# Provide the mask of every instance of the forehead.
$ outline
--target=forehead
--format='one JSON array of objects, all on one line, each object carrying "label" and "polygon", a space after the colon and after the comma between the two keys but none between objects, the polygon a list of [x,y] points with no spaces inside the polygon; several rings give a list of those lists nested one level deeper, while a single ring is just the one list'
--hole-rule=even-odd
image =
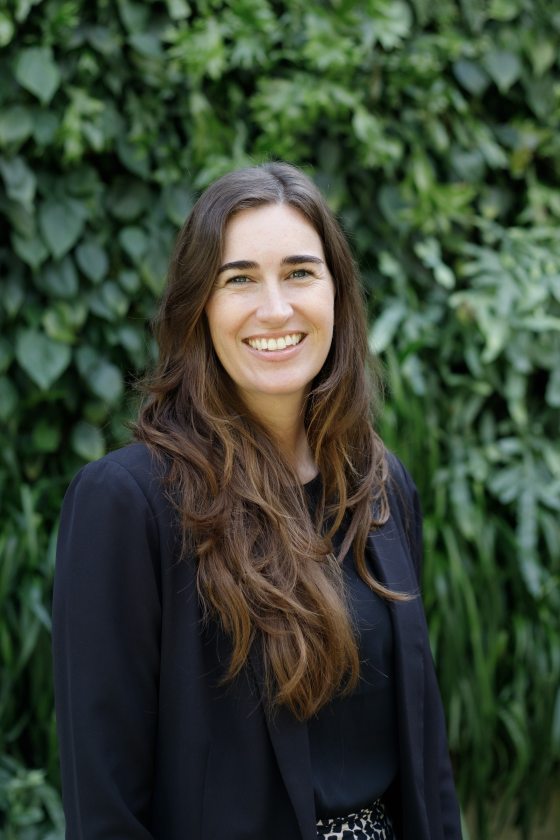
[{"label": "forehead", "polygon": [[301,212],[287,204],[271,204],[240,211],[230,219],[225,230],[223,260],[227,262],[239,259],[250,259],[258,263],[267,258],[282,257],[295,254],[308,254],[325,259],[321,240],[317,232]]}]

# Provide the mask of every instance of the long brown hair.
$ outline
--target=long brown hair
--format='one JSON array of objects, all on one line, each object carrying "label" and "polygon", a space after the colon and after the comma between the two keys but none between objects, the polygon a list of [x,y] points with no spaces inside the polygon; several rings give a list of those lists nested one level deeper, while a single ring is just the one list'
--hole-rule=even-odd
[{"label": "long brown hair", "polygon": [[[232,652],[226,679],[234,678],[245,664],[252,645],[260,645],[268,702],[286,704],[298,718],[308,718],[339,691],[350,690],[359,678],[359,661],[356,638],[345,599],[341,563],[351,544],[359,574],[372,590],[389,599],[401,598],[374,579],[365,562],[365,542],[371,529],[388,519],[385,450],[372,425],[373,394],[369,369],[366,322],[357,269],[343,233],[317,188],[299,169],[284,163],[271,163],[226,174],[203,192],[180,232],[169,268],[168,282],[155,327],[160,354],[156,370],[145,385],[147,396],[135,429],[136,437],[168,457],[167,483],[180,515],[186,556],[196,556],[199,594],[207,617],[217,618],[232,641]],[[240,210],[282,202],[298,210],[319,234],[336,293],[334,336],[327,360],[312,385],[305,409],[305,424],[309,443],[322,478],[322,497],[313,515],[294,470],[261,424],[248,412],[214,352],[204,310],[216,280],[228,221]],[[338,556],[333,555],[332,537],[343,521],[347,532]]]}]

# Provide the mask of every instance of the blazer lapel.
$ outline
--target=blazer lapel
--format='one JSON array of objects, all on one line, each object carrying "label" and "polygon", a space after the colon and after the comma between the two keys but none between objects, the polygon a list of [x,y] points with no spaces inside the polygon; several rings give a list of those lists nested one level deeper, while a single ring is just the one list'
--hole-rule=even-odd
[{"label": "blazer lapel", "polygon": [[249,660],[263,704],[269,734],[280,772],[297,818],[302,840],[316,840],[317,833],[312,776],[307,724],[297,720],[286,707],[280,707],[272,712],[267,709],[267,705],[264,701],[264,677],[261,655],[254,644],[250,653]]},{"label": "blazer lapel", "polygon": [[404,836],[418,840],[429,839],[430,835],[425,805],[423,760],[424,750],[424,647],[427,643],[423,609],[406,538],[392,516],[386,524],[373,532],[369,538],[373,570],[378,580],[393,590],[415,596],[408,602],[391,602],[390,609],[393,627],[398,705],[400,767],[403,806],[402,821]]}]

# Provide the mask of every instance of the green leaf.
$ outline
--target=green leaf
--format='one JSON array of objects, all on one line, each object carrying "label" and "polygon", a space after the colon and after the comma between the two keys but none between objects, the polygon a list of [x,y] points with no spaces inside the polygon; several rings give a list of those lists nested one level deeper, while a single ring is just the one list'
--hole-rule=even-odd
[{"label": "green leaf", "polygon": [[487,53],[484,59],[484,65],[488,73],[499,89],[502,93],[506,93],[513,84],[520,78],[522,70],[521,62],[517,54],[503,50],[496,50]]},{"label": "green leaf", "polygon": [[48,258],[48,251],[42,239],[38,236],[24,237],[12,232],[12,243],[15,253],[28,265],[35,270]]},{"label": "green leaf", "polygon": [[8,45],[12,39],[15,31],[15,27],[11,18],[4,12],[0,12],[0,47],[4,47]]},{"label": "green leaf", "polygon": [[126,324],[124,324],[117,329],[117,335],[119,342],[133,358],[143,359],[145,355],[145,337],[142,329]]},{"label": "green leaf", "polygon": [[122,374],[116,366],[106,361],[102,361],[88,369],[87,381],[92,391],[95,395],[108,402],[114,403],[121,397],[124,387]]},{"label": "green leaf", "polygon": [[453,64],[453,73],[461,85],[470,93],[476,96],[479,96],[484,93],[490,81],[488,75],[479,64],[467,59],[460,59]]},{"label": "green leaf", "polygon": [[191,8],[187,0],[166,0],[166,4],[170,17],[174,20],[181,20],[189,17],[191,13]]},{"label": "green leaf", "polygon": [[374,325],[370,332],[369,341],[370,347],[373,353],[381,353],[388,347],[397,331],[403,319],[406,315],[406,308],[404,304],[398,300],[389,304],[384,310],[379,317],[374,320]]},{"label": "green leaf", "polygon": [[87,379],[90,369],[100,361],[99,353],[91,346],[83,343],[77,350],[75,355],[75,359],[78,370],[83,379]]},{"label": "green leaf", "polygon": [[194,202],[192,195],[188,188],[184,185],[174,184],[165,187],[163,193],[163,202],[167,216],[172,223],[178,227],[182,226],[191,210]]},{"label": "green leaf", "polygon": [[65,298],[71,298],[76,296],[79,288],[78,276],[73,261],[68,255],[60,263],[51,263],[44,268],[37,278],[37,285],[46,293],[54,297]]},{"label": "green leaf", "polygon": [[157,59],[163,57],[163,52],[161,42],[159,38],[155,33],[149,32],[139,32],[131,35],[128,40],[130,45],[139,53],[147,58],[153,58]]},{"label": "green leaf", "polygon": [[107,196],[106,205],[109,212],[118,219],[124,221],[132,221],[149,209],[153,201],[152,194],[148,187],[135,179],[127,178],[119,178],[111,188]]},{"label": "green leaf", "polygon": [[102,246],[95,242],[91,241],[80,244],[76,250],[76,259],[79,266],[83,273],[91,280],[96,283],[100,282],[106,275],[109,267],[109,260],[106,251]]},{"label": "green leaf", "polygon": [[75,342],[77,335],[85,322],[87,317],[87,309],[83,302],[73,301],[71,304],[63,301],[58,301],[43,314],[42,323],[46,333],[49,337],[64,343],[70,344]]},{"label": "green leaf", "polygon": [[20,51],[15,66],[15,76],[20,85],[34,95],[44,104],[49,103],[59,86],[61,79],[60,73],[52,55],[52,50],[48,47],[30,47]]},{"label": "green leaf", "polygon": [[119,241],[126,252],[134,261],[139,261],[145,254],[148,244],[146,235],[141,228],[132,226],[123,228],[119,234]]},{"label": "green leaf", "polygon": [[56,426],[46,420],[39,420],[33,430],[32,441],[35,449],[41,452],[49,453],[57,451],[61,438],[60,429]]},{"label": "green leaf", "polygon": [[83,230],[84,224],[83,215],[77,211],[77,205],[55,200],[48,200],[41,205],[39,212],[39,223],[42,235],[53,256],[58,259],[64,256],[73,246],[79,238]]},{"label": "green leaf", "polygon": [[8,368],[12,361],[14,356],[13,349],[12,345],[7,339],[0,336],[0,373],[4,373]]},{"label": "green leaf", "polygon": [[6,376],[0,376],[0,420],[6,422],[15,412],[18,405],[18,394],[16,389],[12,382]]},{"label": "green leaf", "polygon": [[71,445],[74,452],[86,461],[92,461],[101,458],[105,453],[105,443],[103,435],[99,428],[81,420],[73,429],[71,435]]},{"label": "green leaf", "polygon": [[117,5],[122,22],[129,33],[137,33],[141,32],[146,28],[148,19],[149,11],[146,6],[139,2],[132,2],[132,0],[117,0]]},{"label": "green leaf", "polygon": [[95,314],[109,321],[113,321],[123,317],[126,313],[129,305],[129,301],[117,284],[109,281],[104,283],[100,288],[92,292],[89,297],[89,302],[90,310]]},{"label": "green leaf", "polygon": [[0,158],[0,168],[6,187],[7,195],[12,199],[19,202],[28,207],[32,205],[35,194],[36,186],[36,180],[34,175],[22,158],[15,157],[10,159],[4,158]]},{"label": "green leaf", "polygon": [[136,271],[124,269],[118,274],[118,280],[121,287],[130,295],[134,295],[140,289],[141,283],[139,275]]},{"label": "green leaf", "polygon": [[71,349],[66,345],[51,339],[42,333],[32,329],[24,329],[17,332],[16,343],[16,358],[19,364],[32,380],[43,390],[47,390],[60,376],[67,368],[71,360]]},{"label": "green leaf", "polygon": [[560,366],[556,366],[551,372],[547,386],[545,397],[546,401],[552,408],[560,408]]},{"label": "green leaf", "polygon": [[4,109],[0,112],[0,145],[5,146],[13,144],[18,145],[22,143],[30,136],[33,131],[33,121],[30,110],[19,105],[15,105]]},{"label": "green leaf", "polygon": [[146,149],[137,144],[134,144],[120,134],[117,141],[117,151],[119,158],[124,166],[132,173],[141,177],[148,178],[150,174],[150,161]]},{"label": "green leaf", "polygon": [[13,274],[4,281],[5,283],[0,304],[4,309],[10,319],[13,319],[20,309],[25,298],[25,293],[22,279],[20,275]]},{"label": "green leaf", "polygon": [[59,121],[56,115],[50,112],[39,111],[34,117],[34,130],[33,132],[34,138],[39,146],[46,146],[53,142],[59,126]]}]

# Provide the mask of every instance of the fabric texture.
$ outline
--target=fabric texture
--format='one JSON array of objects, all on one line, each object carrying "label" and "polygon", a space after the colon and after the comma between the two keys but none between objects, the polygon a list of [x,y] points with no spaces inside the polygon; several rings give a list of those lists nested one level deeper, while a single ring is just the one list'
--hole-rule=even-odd
[{"label": "fabric texture", "polygon": [[[143,445],[134,443],[82,468],[67,492],[60,523],[53,605],[53,651],[56,709],[67,840],[314,840],[317,830],[307,726],[282,707],[270,715],[262,699],[263,669],[258,647],[252,648],[249,664],[231,684],[222,681],[231,650],[230,641],[212,621],[204,624],[197,592],[194,558],[179,559],[180,536],[175,512],[162,485],[163,464]],[[399,773],[385,799],[398,840],[459,840],[461,831],[442,710],[421,601],[419,597],[392,606],[399,759]],[[399,461],[390,455],[389,521],[370,536],[374,573],[385,584],[407,592],[419,592],[421,557],[421,522],[415,486]]]},{"label": "fabric texture", "polygon": [[387,815],[382,801],[377,799],[372,808],[363,809],[358,812],[342,817],[321,819],[317,823],[317,837],[321,840],[395,840],[391,820]]}]

